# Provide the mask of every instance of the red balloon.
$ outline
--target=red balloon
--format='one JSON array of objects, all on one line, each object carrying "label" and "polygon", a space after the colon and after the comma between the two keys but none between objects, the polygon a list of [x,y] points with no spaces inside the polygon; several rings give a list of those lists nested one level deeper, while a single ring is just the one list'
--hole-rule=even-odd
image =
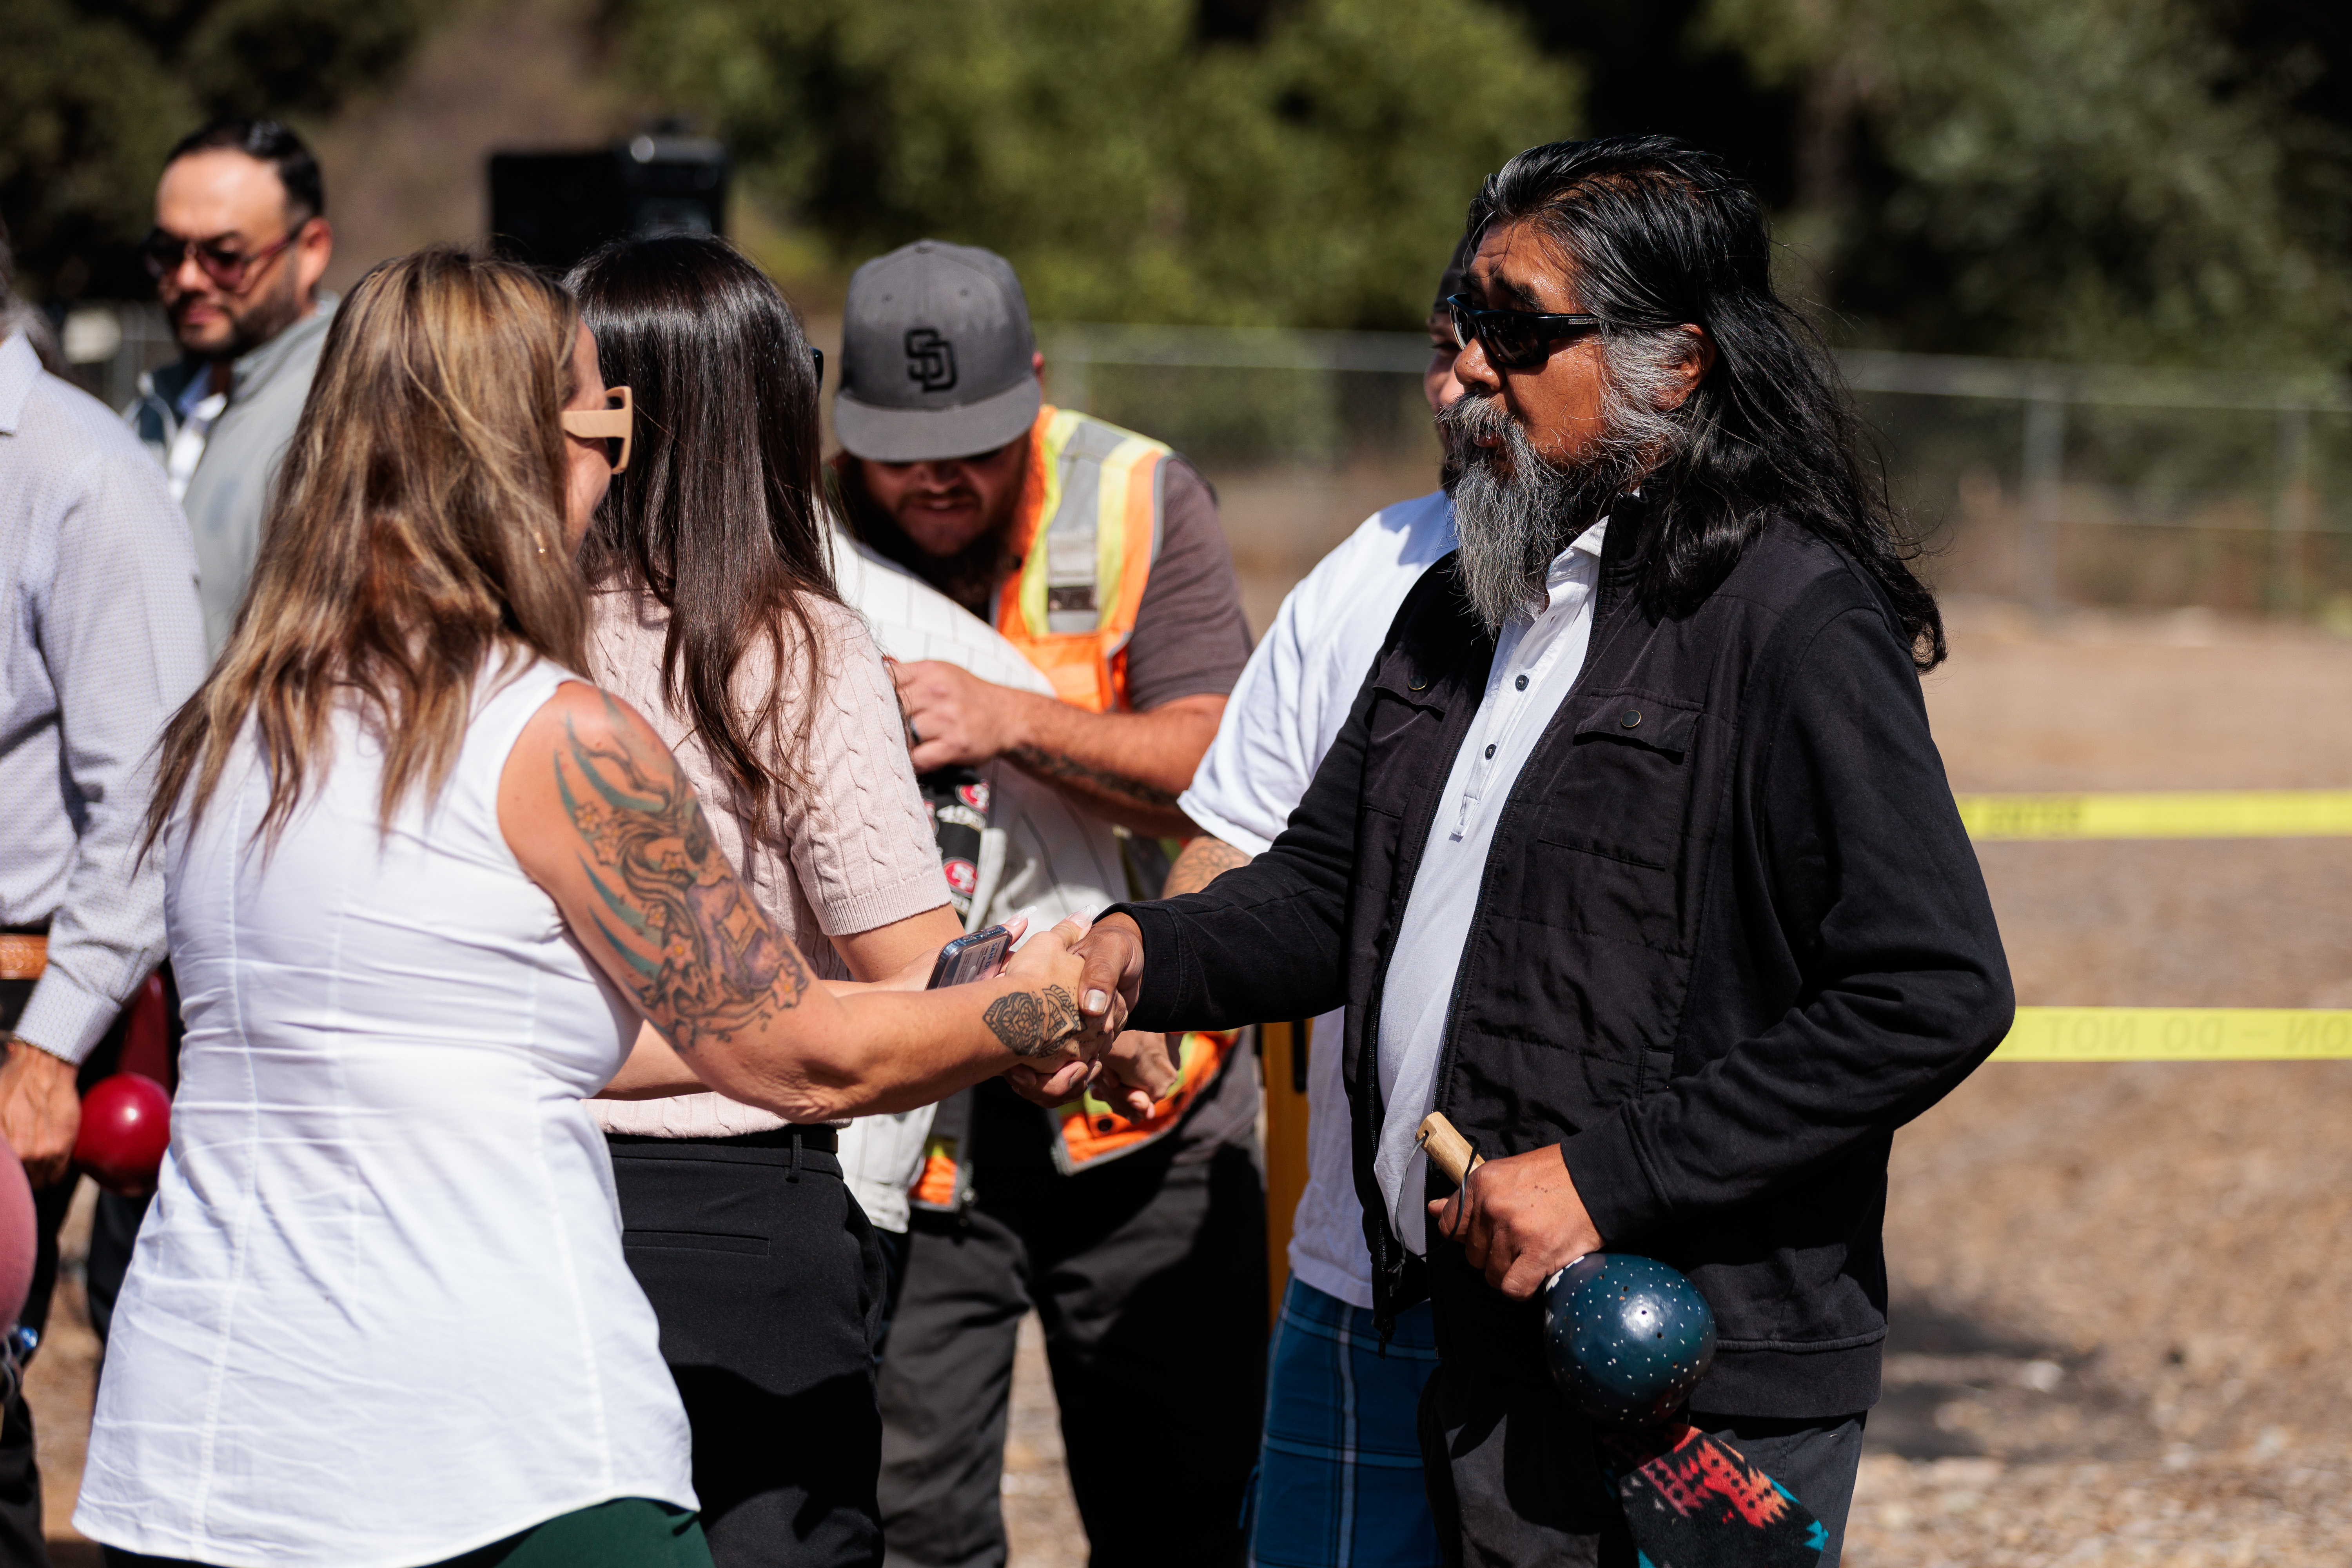
[{"label": "red balloon", "polygon": [[13,1327],[27,1296],[35,1267],[37,1244],[36,1214],[31,1189],[20,1162],[4,1139],[0,1139],[0,1326]]},{"label": "red balloon", "polygon": [[152,1193],[170,1135],[170,1098],[161,1084],[141,1073],[119,1072],[95,1084],[82,1100],[80,1129],[73,1152],[74,1162],[106,1190],[126,1197],[141,1196]]}]

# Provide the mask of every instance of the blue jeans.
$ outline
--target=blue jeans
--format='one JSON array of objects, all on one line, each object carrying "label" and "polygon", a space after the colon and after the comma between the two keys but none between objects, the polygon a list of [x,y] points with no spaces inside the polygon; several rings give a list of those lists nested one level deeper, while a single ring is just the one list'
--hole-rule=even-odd
[{"label": "blue jeans", "polygon": [[1415,1415],[1423,1386],[1437,1363],[1431,1309],[1425,1302],[1402,1313],[1383,1357],[1371,1314],[1291,1278],[1270,1352],[1266,1412],[1249,1529],[1249,1563],[1266,1568],[1434,1568],[1441,1561],[1423,1482]]}]

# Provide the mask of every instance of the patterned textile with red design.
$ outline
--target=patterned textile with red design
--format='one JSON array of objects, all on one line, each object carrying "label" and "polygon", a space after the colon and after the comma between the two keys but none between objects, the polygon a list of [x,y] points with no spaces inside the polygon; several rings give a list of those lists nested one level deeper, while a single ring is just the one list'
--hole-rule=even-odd
[{"label": "patterned textile with red design", "polygon": [[1824,1528],[1804,1504],[1725,1440],[1680,1421],[1654,1432],[1603,1439],[1612,1462],[1611,1475],[1644,1568],[1812,1568],[1827,1542]]}]

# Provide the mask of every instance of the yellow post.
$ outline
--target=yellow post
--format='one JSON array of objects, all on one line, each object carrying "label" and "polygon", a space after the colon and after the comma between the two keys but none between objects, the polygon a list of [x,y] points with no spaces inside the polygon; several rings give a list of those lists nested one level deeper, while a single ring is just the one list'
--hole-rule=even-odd
[{"label": "yellow post", "polygon": [[1308,1161],[1307,1075],[1311,1030],[1308,1021],[1262,1024],[1259,1032],[1265,1110],[1265,1135],[1269,1323],[1277,1320],[1287,1275],[1287,1251],[1295,1214],[1307,1182]]}]

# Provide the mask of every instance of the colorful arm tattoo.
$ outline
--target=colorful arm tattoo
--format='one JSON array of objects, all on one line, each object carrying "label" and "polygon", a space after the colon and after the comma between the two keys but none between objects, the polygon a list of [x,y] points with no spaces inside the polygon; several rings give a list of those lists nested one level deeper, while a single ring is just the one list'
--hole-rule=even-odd
[{"label": "colorful arm tattoo", "polygon": [[689,1051],[709,1038],[727,1039],[796,1005],[813,982],[805,963],[716,850],[697,798],[667,751],[652,752],[634,737],[625,713],[606,696],[611,737],[592,743],[566,720],[567,755],[558,755],[555,771],[560,799],[585,846],[580,859],[604,911],[593,917],[598,931],[629,965],[638,1003],[680,1051]]}]

